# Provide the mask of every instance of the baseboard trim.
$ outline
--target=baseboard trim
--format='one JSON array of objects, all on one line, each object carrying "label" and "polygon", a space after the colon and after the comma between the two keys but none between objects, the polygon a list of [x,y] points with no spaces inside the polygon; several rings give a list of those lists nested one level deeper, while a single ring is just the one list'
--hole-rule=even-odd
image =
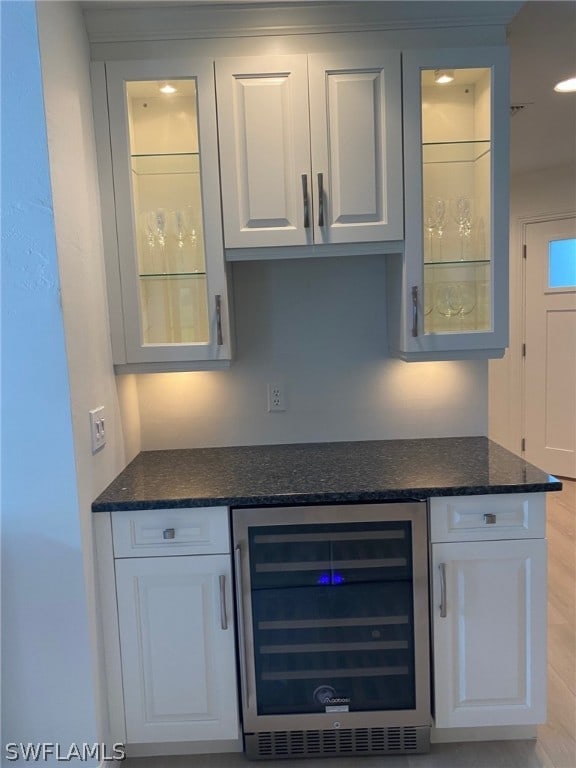
[{"label": "baseboard trim", "polygon": [[431,743],[446,743],[480,741],[517,740],[528,740],[537,738],[537,726],[531,725],[523,726],[496,726],[471,728],[437,728],[433,727],[431,731]]}]

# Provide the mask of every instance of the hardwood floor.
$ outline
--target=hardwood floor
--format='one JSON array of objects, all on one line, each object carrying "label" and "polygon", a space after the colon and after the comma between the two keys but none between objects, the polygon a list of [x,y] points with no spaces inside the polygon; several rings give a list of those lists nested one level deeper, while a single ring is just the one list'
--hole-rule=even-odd
[{"label": "hardwood floor", "polygon": [[564,488],[562,492],[547,494],[548,521],[547,525],[549,590],[548,639],[549,673],[548,680],[548,722],[538,728],[537,740],[433,744],[429,754],[420,755],[310,760],[249,761],[241,754],[129,759],[121,764],[126,768],[248,768],[251,764],[256,768],[381,768],[576,768],[576,634],[575,629],[576,607],[576,481],[563,479]]}]

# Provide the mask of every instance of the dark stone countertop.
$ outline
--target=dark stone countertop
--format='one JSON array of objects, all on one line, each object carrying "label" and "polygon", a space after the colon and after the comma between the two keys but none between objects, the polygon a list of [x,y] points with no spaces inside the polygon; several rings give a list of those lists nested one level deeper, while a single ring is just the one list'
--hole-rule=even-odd
[{"label": "dark stone countertop", "polygon": [[424,499],[435,496],[536,492],[562,490],[561,482],[485,437],[462,437],[375,441],[296,444],[146,451],[140,453],[94,502],[91,509],[95,512],[105,511],[226,505],[235,507],[329,503],[375,502],[399,499]]}]

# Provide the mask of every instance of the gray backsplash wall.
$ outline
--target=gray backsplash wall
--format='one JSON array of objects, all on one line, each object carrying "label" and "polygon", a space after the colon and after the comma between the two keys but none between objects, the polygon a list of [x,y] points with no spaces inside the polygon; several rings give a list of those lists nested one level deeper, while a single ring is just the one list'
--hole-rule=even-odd
[{"label": "gray backsplash wall", "polygon": [[[487,435],[487,362],[481,361],[426,363],[407,363],[388,357],[386,335],[385,288],[385,256],[367,256],[235,263],[232,269],[235,316],[236,351],[231,369],[223,371],[143,375],[137,377],[143,450],[166,448],[418,437],[422,436]],[[267,385],[280,382],[286,391],[286,412],[267,413]]]}]

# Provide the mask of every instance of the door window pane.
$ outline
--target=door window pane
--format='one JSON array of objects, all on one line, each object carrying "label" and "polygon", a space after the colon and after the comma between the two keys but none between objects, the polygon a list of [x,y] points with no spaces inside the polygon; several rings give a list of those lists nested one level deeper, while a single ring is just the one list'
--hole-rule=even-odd
[{"label": "door window pane", "polygon": [[549,249],[548,288],[576,287],[576,238],[566,239],[550,241]]}]

